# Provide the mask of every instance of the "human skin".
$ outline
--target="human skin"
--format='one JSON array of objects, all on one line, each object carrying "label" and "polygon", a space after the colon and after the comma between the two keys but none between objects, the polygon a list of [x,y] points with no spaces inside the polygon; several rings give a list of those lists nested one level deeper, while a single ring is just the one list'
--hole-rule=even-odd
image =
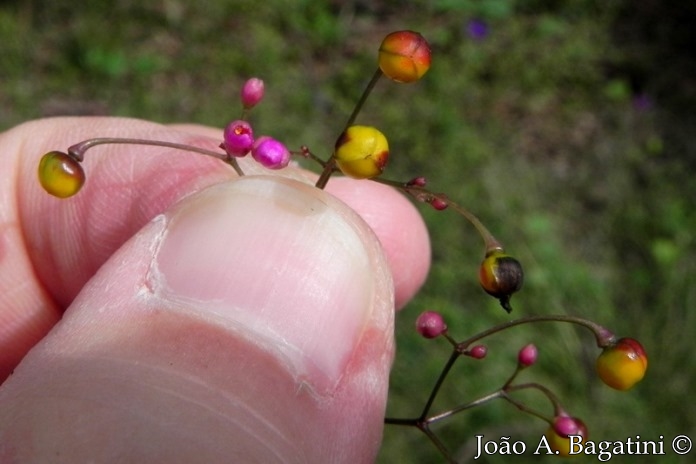
[{"label": "human skin", "polygon": [[29,122],[0,135],[0,154],[4,168],[0,174],[0,379],[6,379],[0,388],[0,462],[373,462],[379,447],[393,348],[393,317],[424,282],[430,259],[427,230],[411,203],[393,190],[376,183],[332,178],[325,192],[311,186],[313,175],[295,168],[272,173],[243,158],[240,163],[249,175],[240,179],[219,160],[169,149],[126,145],[99,146],[85,155],[86,185],[78,195],[61,201],[43,192],[35,176],[40,155],[95,136],[141,137],[216,148],[222,131],[193,125],[165,126],[126,118],[62,118]]}]

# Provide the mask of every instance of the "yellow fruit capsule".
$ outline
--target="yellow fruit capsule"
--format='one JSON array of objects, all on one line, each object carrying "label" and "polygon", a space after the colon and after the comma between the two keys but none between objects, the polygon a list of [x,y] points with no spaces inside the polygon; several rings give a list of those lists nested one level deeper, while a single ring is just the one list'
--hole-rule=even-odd
[{"label": "yellow fruit capsule", "polygon": [[609,386],[615,389],[623,391],[630,389],[643,378],[648,366],[648,361],[647,356],[642,346],[637,340],[629,338],[621,338],[616,343],[605,348],[597,359],[596,364],[596,370],[601,380]]},{"label": "yellow fruit capsule", "polygon": [[503,307],[507,312],[511,312],[512,309],[509,303],[511,295],[521,289],[524,278],[522,267],[518,260],[506,254],[500,249],[495,249],[487,253],[479,269],[479,280],[482,287],[488,294],[498,299]]},{"label": "yellow fruit capsule", "polygon": [[402,83],[409,83],[419,80],[429,69],[431,62],[431,51],[428,43],[422,35],[413,31],[406,30],[393,32],[386,36],[379,48],[378,60],[379,66],[383,73],[393,80]]},{"label": "yellow fruit capsule", "polygon": [[334,158],[339,169],[347,176],[358,179],[366,179],[375,177],[381,174],[388,160],[389,154],[389,149],[387,140],[383,133],[371,126],[354,125],[347,128],[336,142]]},{"label": "yellow fruit capsule", "polygon": [[45,154],[41,159],[39,164],[38,173],[39,180],[43,188],[52,195],[61,198],[66,198],[75,195],[81,188],[85,181],[85,174],[83,168],[77,160],[66,153],[58,151],[52,151]]}]

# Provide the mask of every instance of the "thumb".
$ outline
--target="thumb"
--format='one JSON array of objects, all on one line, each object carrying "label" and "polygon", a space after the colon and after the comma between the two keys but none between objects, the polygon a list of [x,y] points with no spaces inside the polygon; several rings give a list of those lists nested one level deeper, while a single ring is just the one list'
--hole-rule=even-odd
[{"label": "thumb", "polygon": [[208,188],[184,200],[156,218],[125,244],[83,289],[56,328],[32,350],[0,390],[0,456],[3,462],[264,462],[372,462],[379,448],[393,346],[393,287],[379,243],[367,225],[347,206],[320,190],[290,179],[248,176]]}]

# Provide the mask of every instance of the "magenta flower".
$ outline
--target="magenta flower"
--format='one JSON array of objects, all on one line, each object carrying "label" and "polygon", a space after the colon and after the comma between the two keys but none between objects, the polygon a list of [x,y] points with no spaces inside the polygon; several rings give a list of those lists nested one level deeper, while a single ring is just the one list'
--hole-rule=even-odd
[{"label": "magenta flower", "polygon": [[265,167],[271,169],[282,169],[288,165],[291,157],[290,151],[280,142],[268,136],[261,136],[254,144],[252,151],[252,157],[259,163]]},{"label": "magenta flower", "polygon": [[254,143],[253,131],[251,126],[248,122],[241,120],[237,120],[229,123],[225,128],[223,134],[223,141],[222,148],[229,154],[238,157],[242,157],[249,153]]}]

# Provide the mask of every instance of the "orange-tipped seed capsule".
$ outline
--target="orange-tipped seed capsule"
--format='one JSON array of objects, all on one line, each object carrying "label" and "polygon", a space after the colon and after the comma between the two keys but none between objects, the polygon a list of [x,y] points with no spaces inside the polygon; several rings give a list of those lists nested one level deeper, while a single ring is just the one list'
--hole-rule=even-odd
[{"label": "orange-tipped seed capsule", "polygon": [[521,264],[518,260],[504,253],[503,249],[495,249],[487,253],[479,269],[479,280],[482,287],[487,293],[499,300],[501,305],[508,313],[512,311],[509,301],[512,294],[520,290],[523,284],[524,276]]},{"label": "orange-tipped seed capsule", "polygon": [[599,376],[604,383],[612,388],[623,391],[630,389],[643,378],[648,366],[648,361],[647,356],[642,346],[637,340],[630,338],[621,338],[615,343],[605,348],[596,360],[596,369]]},{"label": "orange-tipped seed capsule", "polygon": [[43,188],[52,195],[61,198],[66,198],[75,195],[81,188],[85,181],[85,174],[83,169],[78,160],[64,152],[56,151],[52,151],[45,154],[40,161],[38,171],[38,177]]},{"label": "orange-tipped seed capsule", "polygon": [[379,67],[385,75],[395,81],[402,83],[409,83],[419,80],[429,69],[431,62],[431,51],[428,43],[422,35],[413,31],[406,30],[393,32],[386,36],[380,46],[378,57]]},{"label": "orange-tipped seed capsule", "polygon": [[387,140],[383,133],[374,127],[355,125],[347,128],[336,142],[335,151],[335,158],[338,168],[347,176],[358,179],[368,179],[381,175],[389,156],[389,149]]}]

